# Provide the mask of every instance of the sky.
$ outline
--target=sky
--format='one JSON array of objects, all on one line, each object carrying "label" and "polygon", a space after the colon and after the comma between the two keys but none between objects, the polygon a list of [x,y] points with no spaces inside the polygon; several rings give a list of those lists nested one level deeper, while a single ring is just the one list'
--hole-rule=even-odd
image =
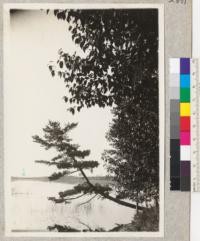
[{"label": "sky", "polygon": [[35,176],[46,176],[51,174],[55,169],[45,165],[35,163],[34,161],[43,159],[48,160],[56,153],[52,151],[45,151],[39,144],[32,142],[32,136],[36,134],[42,135],[42,128],[47,124],[48,120],[60,121],[61,123],[78,122],[78,127],[71,132],[71,136],[75,143],[79,144],[83,149],[91,149],[91,154],[88,159],[98,160],[101,164],[100,167],[88,175],[105,175],[106,171],[103,167],[101,159],[101,154],[103,150],[109,147],[105,137],[106,132],[108,131],[112,116],[109,108],[101,109],[97,107],[82,110],[80,113],[73,115],[67,111],[68,106],[64,102],[62,98],[67,92],[63,80],[59,78],[51,76],[48,67],[49,61],[56,61],[58,57],[58,51],[61,47],[65,52],[72,54],[75,50],[78,54],[82,55],[81,50],[72,42],[70,34],[67,29],[67,23],[56,19],[51,13],[47,15],[45,11],[37,10],[24,10],[11,15],[9,33],[8,31],[9,40],[6,45],[8,49],[7,61],[6,78],[4,82],[4,134],[5,138],[4,147],[5,161],[9,170],[10,175],[30,177]]}]

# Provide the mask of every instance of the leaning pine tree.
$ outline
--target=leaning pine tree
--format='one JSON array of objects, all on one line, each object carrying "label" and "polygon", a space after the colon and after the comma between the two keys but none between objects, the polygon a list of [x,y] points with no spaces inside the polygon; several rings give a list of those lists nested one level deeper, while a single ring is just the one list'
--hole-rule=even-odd
[{"label": "leaning pine tree", "polygon": [[90,150],[80,150],[79,145],[73,144],[71,139],[69,137],[68,133],[78,125],[76,123],[72,123],[68,124],[62,128],[59,122],[50,121],[45,128],[43,128],[44,135],[45,136],[41,137],[37,135],[33,136],[34,142],[38,143],[47,150],[51,149],[55,149],[57,151],[57,155],[50,160],[38,160],[35,162],[55,166],[59,169],[63,170],[62,172],[54,173],[49,178],[50,180],[54,179],[58,179],[65,175],[70,175],[78,171],[82,176],[84,178],[85,182],[74,186],[73,189],[69,189],[63,192],[59,192],[59,197],[49,197],[49,200],[53,201],[56,203],[64,203],[69,204],[73,199],[78,199],[84,196],[89,196],[90,200],[94,198],[99,196],[106,199],[110,200],[120,205],[128,207],[133,209],[144,210],[145,208],[141,206],[138,206],[132,202],[125,201],[119,198],[112,196],[113,187],[108,185],[93,184],[86,175],[85,170],[94,168],[98,167],[99,163],[93,160],[86,160],[90,153]]}]

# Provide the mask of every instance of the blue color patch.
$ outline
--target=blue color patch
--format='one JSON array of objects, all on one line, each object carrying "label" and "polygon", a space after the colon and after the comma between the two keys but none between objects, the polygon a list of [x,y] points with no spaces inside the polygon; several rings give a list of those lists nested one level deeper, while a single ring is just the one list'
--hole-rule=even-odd
[{"label": "blue color patch", "polygon": [[180,87],[183,88],[190,88],[190,75],[188,74],[181,74],[180,77]]},{"label": "blue color patch", "polygon": [[190,74],[190,58],[181,58],[180,61],[180,73],[183,74]]}]

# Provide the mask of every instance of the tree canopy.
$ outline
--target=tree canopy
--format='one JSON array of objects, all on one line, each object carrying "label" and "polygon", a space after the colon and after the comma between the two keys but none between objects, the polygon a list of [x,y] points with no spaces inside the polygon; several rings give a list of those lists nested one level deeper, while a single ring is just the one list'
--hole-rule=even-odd
[{"label": "tree canopy", "polygon": [[111,9],[99,10],[54,10],[55,16],[60,20],[68,21],[68,29],[71,33],[72,39],[85,53],[85,57],[81,57],[75,53],[72,55],[66,53],[61,49],[59,53],[58,63],[48,66],[53,76],[57,74],[65,81],[68,92],[64,98],[66,103],[70,103],[70,110],[73,114],[76,110],[80,111],[85,106],[90,107],[96,105],[100,107],[111,106],[115,104],[119,105],[124,98],[131,98],[135,105],[143,109],[157,113],[158,111],[158,23],[158,9],[119,9],[117,10]]},{"label": "tree canopy", "polygon": [[153,200],[157,201],[159,198],[159,167],[158,124],[158,117],[154,114],[137,110],[132,103],[126,101],[112,110],[114,117],[107,134],[107,138],[113,149],[105,150],[103,154],[103,159],[106,163],[107,170],[112,173],[117,185],[118,198],[129,198],[138,203],[147,202]]}]

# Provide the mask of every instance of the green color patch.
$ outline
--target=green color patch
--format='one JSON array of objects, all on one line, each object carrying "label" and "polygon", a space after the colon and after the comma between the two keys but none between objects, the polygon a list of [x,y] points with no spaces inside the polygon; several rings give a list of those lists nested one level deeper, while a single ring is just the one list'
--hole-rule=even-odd
[{"label": "green color patch", "polygon": [[180,102],[190,102],[190,88],[181,88],[180,91]]}]

